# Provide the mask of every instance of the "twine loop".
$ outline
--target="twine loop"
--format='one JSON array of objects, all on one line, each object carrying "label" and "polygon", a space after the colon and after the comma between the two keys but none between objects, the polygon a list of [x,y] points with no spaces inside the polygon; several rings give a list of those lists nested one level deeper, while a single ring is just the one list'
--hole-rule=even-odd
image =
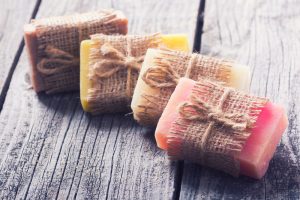
[{"label": "twine loop", "polygon": [[136,71],[139,71],[141,67],[141,63],[142,63],[144,59],[144,55],[136,58],[131,56],[127,56],[120,51],[115,48],[111,45],[107,43],[106,43],[101,46],[100,51],[104,58],[94,64],[93,69],[96,75],[101,78],[107,78],[111,76],[121,70],[126,69],[132,69]]},{"label": "twine loop", "polygon": [[148,68],[145,73],[144,73],[142,78],[146,84],[147,84],[152,87],[161,88],[165,88],[176,87],[180,78],[178,74],[173,70],[169,61],[162,59],[164,60],[159,61],[156,66]]},{"label": "twine loop", "polygon": [[[244,114],[234,113],[224,113],[222,110],[223,105],[229,95],[233,90],[230,88],[225,88],[225,89],[220,99],[217,107],[213,107],[201,99],[198,98],[193,95],[191,97],[191,102],[185,102],[179,106],[179,112],[182,118],[189,120],[197,120],[209,123],[203,134],[199,145],[200,150],[199,153],[199,159],[203,165],[206,161],[206,148],[207,142],[210,136],[213,131],[216,124],[235,131],[246,131],[247,128],[249,128],[250,120],[249,116]],[[225,133],[228,131],[224,131]]]},{"label": "twine loop", "polygon": [[191,101],[182,103],[179,107],[179,112],[182,117],[187,120],[192,120],[207,121],[230,128],[237,131],[244,131],[248,128],[250,128],[249,125],[251,123],[248,115],[239,113],[225,113],[222,111],[222,107],[229,94],[231,93],[232,89],[226,88],[221,98],[218,106],[214,107],[205,102],[201,99],[198,98],[193,95],[191,97]]},{"label": "twine loop", "polygon": [[[45,75],[51,75],[65,71],[69,69],[77,69],[75,68],[79,66],[79,59],[67,52],[56,48],[50,45],[47,45],[44,51],[45,53],[45,57],[41,59],[39,63],[37,64],[37,68],[39,72]],[[51,68],[51,66],[55,66],[55,68]]]},{"label": "twine loop", "polygon": [[135,57],[131,56],[131,43],[129,39],[127,37],[127,55],[115,48],[111,45],[107,43],[103,44],[100,49],[100,52],[104,58],[94,64],[93,69],[94,73],[100,78],[106,78],[110,77],[121,70],[127,69],[127,70],[126,93],[128,98],[128,101],[130,101],[132,94],[131,71],[140,71],[141,65],[144,60],[144,54],[143,56]]},{"label": "twine loop", "polygon": [[[155,61],[156,65],[147,69],[142,78],[146,84],[147,84],[151,87],[160,88],[175,88],[178,83],[180,76],[176,71],[174,71],[172,66],[170,62],[166,59],[158,59]],[[197,55],[195,54],[191,54],[191,56],[187,65],[185,74],[184,76],[188,78],[190,77],[192,70],[192,69],[195,65],[195,63],[197,60]]]}]

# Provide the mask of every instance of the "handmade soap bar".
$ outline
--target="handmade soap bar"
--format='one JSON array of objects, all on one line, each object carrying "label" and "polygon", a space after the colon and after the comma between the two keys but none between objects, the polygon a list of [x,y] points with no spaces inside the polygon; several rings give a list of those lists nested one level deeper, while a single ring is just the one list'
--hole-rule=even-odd
[{"label": "handmade soap bar", "polygon": [[[188,39],[186,35],[182,34],[162,35],[158,33],[156,34],[139,36],[135,35],[121,36],[93,35],[91,40],[82,41],[80,53],[80,94],[81,102],[84,110],[94,114],[112,112],[122,112],[129,111],[133,90],[135,86],[141,64],[141,63],[148,48],[168,48],[185,51],[189,51]],[[111,54],[116,53],[121,54],[121,57],[116,56]],[[111,48],[110,51],[116,51],[109,54],[107,47]],[[100,65],[102,65],[102,70],[99,70]],[[115,70],[111,71],[112,67]]]},{"label": "handmade soap bar", "polygon": [[231,62],[198,54],[193,54],[175,51],[148,49],[137,83],[134,93],[131,105],[134,115],[134,117],[140,124],[154,126],[156,125],[167,103],[169,98],[173,91],[180,77],[188,77],[194,80],[205,78],[206,79],[219,82],[227,86],[230,86],[241,90],[248,91],[250,80],[250,71],[248,67]]},{"label": "handmade soap bar", "polygon": [[31,64],[31,79],[33,87],[36,92],[44,91],[47,93],[52,93],[75,90],[79,90],[79,54],[80,42],[85,39],[88,39],[91,34],[99,33],[110,34],[127,34],[127,20],[122,12],[114,10],[102,10],[97,12],[92,12],[67,16],[55,17],[33,20],[31,23],[24,26],[24,34],[27,50]]},{"label": "handmade soap bar", "polygon": [[[287,116],[282,106],[272,103],[265,99],[255,97],[239,92],[209,83],[205,81],[196,82],[186,78],[181,78],[168,103],[158,123],[155,135],[158,147],[166,150],[171,157],[177,159],[185,159],[190,160],[216,168],[235,175],[242,174],[258,179],[262,178],[268,167],[269,162],[272,157],[284,131],[287,126]],[[183,105],[187,105],[185,110],[182,110]],[[213,124],[209,131],[208,129],[211,123]],[[226,90],[228,95],[223,97]],[[216,166],[218,162],[221,166]]]}]

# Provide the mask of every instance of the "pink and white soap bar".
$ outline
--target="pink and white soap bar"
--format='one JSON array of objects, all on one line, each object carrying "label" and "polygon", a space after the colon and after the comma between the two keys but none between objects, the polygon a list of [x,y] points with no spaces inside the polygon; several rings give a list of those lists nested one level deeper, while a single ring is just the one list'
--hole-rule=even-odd
[{"label": "pink and white soap bar", "polygon": [[[284,108],[281,106],[268,101],[262,108],[253,128],[251,130],[251,134],[246,141],[240,154],[235,159],[240,163],[240,174],[252,177],[258,179],[262,178],[266,172],[270,161],[273,156],[277,146],[288,124],[287,117]],[[161,149],[168,151],[168,148],[172,142],[172,140],[168,140],[168,137],[173,124],[180,115],[177,110],[179,104],[188,101],[196,82],[190,79],[185,78],[181,78],[166,107],[158,123],[155,133],[157,144]]]}]

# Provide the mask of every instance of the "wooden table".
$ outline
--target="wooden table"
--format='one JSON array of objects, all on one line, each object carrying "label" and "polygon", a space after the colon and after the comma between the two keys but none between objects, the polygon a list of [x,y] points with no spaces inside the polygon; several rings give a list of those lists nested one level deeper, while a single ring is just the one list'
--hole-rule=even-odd
[{"label": "wooden table", "polygon": [[[0,0],[0,105],[1,109],[0,120],[0,199],[84,199],[254,199],[300,199],[300,119],[298,115],[300,111],[300,2],[295,0],[278,1],[272,0],[211,0],[207,1],[175,0],[17,0]],[[250,66],[252,71],[251,92],[256,95],[265,96],[276,102],[284,104],[289,115],[289,126],[278,148],[265,177],[259,181],[244,177],[236,179],[221,172],[184,162],[169,162],[165,153],[156,147],[152,129],[142,127],[135,123],[131,116],[117,115],[105,115],[93,117],[83,112],[80,103],[78,93],[61,94],[52,96],[43,94],[37,95],[31,88],[28,74],[29,66],[22,38],[22,26],[31,19],[56,15],[94,10],[99,8],[114,8],[122,10],[129,18],[129,32],[142,34],[160,31],[164,33],[188,33],[193,51],[199,51],[204,54],[233,59]]]}]

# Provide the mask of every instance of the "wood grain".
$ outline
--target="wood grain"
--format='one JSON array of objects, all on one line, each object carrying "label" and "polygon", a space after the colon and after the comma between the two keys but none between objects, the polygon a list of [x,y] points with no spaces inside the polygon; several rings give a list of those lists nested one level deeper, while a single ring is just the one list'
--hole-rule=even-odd
[{"label": "wood grain", "polygon": [[300,120],[298,116],[300,109],[299,101],[300,71],[300,39],[299,35],[300,29],[300,2],[291,0],[285,1],[258,0],[252,1],[235,0],[233,1],[219,0],[206,1],[204,24],[204,32],[202,36],[201,52],[204,54],[233,59],[250,66],[252,71],[251,92],[257,95],[266,96],[272,100],[285,106],[288,114],[289,122],[288,129],[285,133],[273,159],[266,175],[262,180],[258,181],[243,177],[236,179],[215,170],[205,168],[189,163],[185,163],[180,195],[181,199],[296,199],[300,199],[300,141],[299,130]]},{"label": "wood grain", "polygon": [[35,8],[38,4],[38,1],[34,0],[28,1],[11,0],[9,1],[1,0],[0,3],[0,56],[1,63],[0,68],[0,111],[2,107],[10,81],[11,77],[16,66],[22,50],[24,45],[23,36],[23,27],[24,23],[28,23],[31,17],[35,15]]},{"label": "wood grain", "polygon": [[[172,199],[176,193],[175,173],[176,165],[168,161],[166,154],[157,148],[153,136],[153,130],[140,127],[133,120],[131,115],[107,115],[92,117],[82,111],[78,93],[49,96],[42,94],[36,95],[30,87],[28,72],[29,65],[25,53],[22,54],[11,82],[0,118],[0,197],[4,199],[75,199]],[[130,20],[129,27],[130,33],[149,33],[159,31],[166,33],[187,32],[192,41],[194,35],[199,1],[188,2],[176,0],[161,1],[157,0],[149,1],[145,0],[125,1],[94,1],[70,0],[66,1],[54,0],[43,0],[38,11],[37,18],[41,17],[71,13],[110,7],[123,10]]]}]

